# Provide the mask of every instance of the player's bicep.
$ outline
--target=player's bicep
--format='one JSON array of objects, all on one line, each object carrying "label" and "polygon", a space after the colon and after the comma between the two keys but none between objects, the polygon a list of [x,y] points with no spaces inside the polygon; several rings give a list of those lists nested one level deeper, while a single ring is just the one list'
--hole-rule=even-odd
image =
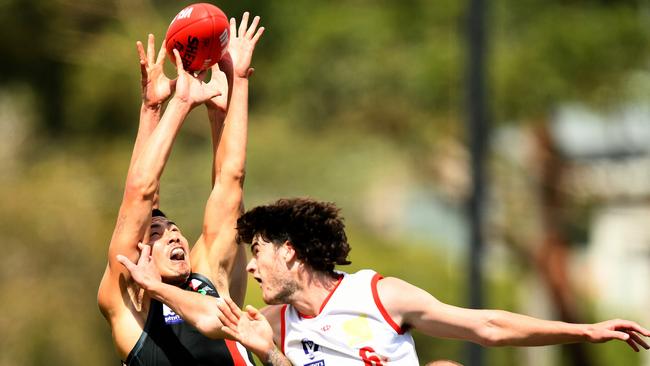
[{"label": "player's bicep", "polygon": [[386,278],[378,281],[378,294],[387,311],[402,328],[411,328],[433,337],[460,339],[472,339],[475,332],[475,326],[479,321],[474,311],[453,306],[443,303],[424,290],[402,280],[394,278]]}]

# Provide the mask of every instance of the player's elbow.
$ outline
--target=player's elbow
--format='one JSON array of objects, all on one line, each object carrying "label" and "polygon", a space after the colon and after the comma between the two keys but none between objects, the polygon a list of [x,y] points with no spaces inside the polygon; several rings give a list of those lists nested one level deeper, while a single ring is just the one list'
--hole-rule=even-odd
[{"label": "player's elbow", "polygon": [[492,311],[486,310],[480,328],[477,332],[477,343],[486,347],[498,347],[507,345],[507,340],[506,333],[502,325],[503,323],[502,314],[498,311]]},{"label": "player's elbow", "polygon": [[245,169],[245,164],[241,163],[236,163],[224,163],[221,169],[220,175],[222,179],[227,179],[233,181],[240,182],[238,183],[243,184],[245,177],[246,172]]},{"label": "player's elbow", "polygon": [[158,180],[154,177],[149,175],[143,174],[135,174],[128,178],[125,189],[125,197],[135,198],[142,199],[153,199],[154,196],[158,188]]}]

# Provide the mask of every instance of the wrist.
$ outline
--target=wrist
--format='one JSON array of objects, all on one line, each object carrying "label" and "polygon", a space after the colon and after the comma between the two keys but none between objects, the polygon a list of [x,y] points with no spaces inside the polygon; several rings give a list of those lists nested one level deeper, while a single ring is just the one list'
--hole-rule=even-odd
[{"label": "wrist", "polygon": [[184,111],[189,112],[195,105],[194,103],[186,98],[182,97],[174,96],[170,101],[168,105],[168,108],[176,108],[182,111]]},{"label": "wrist", "polygon": [[162,103],[148,103],[144,101],[142,103],[141,110],[145,112],[160,112],[162,108]]},{"label": "wrist", "polygon": [[272,344],[268,347],[264,349],[266,350],[260,353],[262,354],[255,353],[261,361],[262,360],[265,365],[274,365],[275,363],[274,361],[278,359],[278,357],[282,355],[282,354],[279,349],[274,345],[276,344]]},{"label": "wrist", "polygon": [[210,103],[205,103],[208,114],[211,120],[212,119],[214,118],[219,119],[224,119],[226,115],[226,112],[222,109]]},{"label": "wrist", "polygon": [[233,84],[242,83],[248,83],[249,81],[249,75],[238,75],[236,72],[234,75],[233,73],[233,78],[232,80]]},{"label": "wrist", "polygon": [[142,286],[143,289],[148,292],[150,296],[159,300],[162,296],[163,288],[165,285],[160,279],[156,280],[151,279],[147,281],[143,281]]}]

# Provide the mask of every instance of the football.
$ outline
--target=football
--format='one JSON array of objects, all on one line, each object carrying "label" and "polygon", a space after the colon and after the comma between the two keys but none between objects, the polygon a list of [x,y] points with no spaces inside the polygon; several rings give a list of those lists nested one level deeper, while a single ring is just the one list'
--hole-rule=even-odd
[{"label": "football", "polygon": [[208,3],[198,3],[187,6],[174,17],[169,26],[166,35],[166,50],[173,63],[175,59],[172,49],[177,49],[182,59],[183,66],[186,71],[195,72],[204,70],[218,62],[227,50],[229,39],[229,25],[228,18],[224,12],[216,6]]}]

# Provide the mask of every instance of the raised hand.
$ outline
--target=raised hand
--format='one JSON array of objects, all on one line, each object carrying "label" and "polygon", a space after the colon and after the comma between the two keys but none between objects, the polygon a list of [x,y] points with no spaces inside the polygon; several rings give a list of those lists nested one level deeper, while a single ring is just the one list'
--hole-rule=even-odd
[{"label": "raised hand", "polygon": [[161,276],[155,264],[154,264],[150,255],[151,251],[151,246],[139,242],[138,246],[141,251],[140,256],[136,264],[123,255],[117,255],[117,259],[130,273],[132,279],[143,289],[148,289],[153,285],[162,281]]},{"label": "raised hand", "polygon": [[223,298],[223,301],[219,301],[217,304],[221,313],[218,316],[223,325],[222,331],[229,335],[256,354],[266,356],[269,352],[275,348],[273,341],[273,331],[268,321],[257,309],[250,305],[246,305],[246,311],[242,313],[239,307],[230,298]]},{"label": "raised hand", "polygon": [[218,110],[224,116],[228,108],[229,90],[229,80],[232,81],[232,61],[229,54],[225,54],[221,61],[211,67],[211,78],[208,84],[213,86],[220,90],[221,94],[208,100],[205,105],[210,109]]},{"label": "raised hand", "polygon": [[254,69],[250,67],[253,52],[257,42],[262,35],[265,29],[264,27],[257,28],[260,20],[260,16],[255,16],[249,27],[248,25],[249,13],[245,11],[238,29],[237,29],[235,17],[230,19],[230,39],[228,47],[228,52],[232,59],[234,77],[246,78],[253,74]]},{"label": "raised hand", "polygon": [[166,55],[164,41],[155,60],[155,43],[153,34],[149,33],[146,54],[143,45],[140,41],[136,42],[137,49],[140,61],[142,96],[143,102],[146,106],[151,108],[158,107],[168,99],[173,91],[175,86],[175,80],[171,80],[164,74],[163,67]]},{"label": "raised hand", "polygon": [[203,81],[208,71],[203,71],[197,76],[192,75],[184,70],[181,57],[178,50],[174,49],[173,51],[175,58],[178,77],[176,83],[176,91],[174,97],[183,102],[190,103],[192,107],[203,103],[219,95],[223,94],[223,91],[219,89],[221,85],[217,82],[211,83],[205,83]]},{"label": "raised hand", "polygon": [[640,335],[650,337],[650,331],[631,321],[616,319],[614,320],[610,320],[595,324],[589,329],[588,334],[589,341],[595,343],[601,343],[616,339],[624,341],[634,350],[637,352],[639,351],[639,345],[646,349],[650,349],[650,346],[642,339]]}]

